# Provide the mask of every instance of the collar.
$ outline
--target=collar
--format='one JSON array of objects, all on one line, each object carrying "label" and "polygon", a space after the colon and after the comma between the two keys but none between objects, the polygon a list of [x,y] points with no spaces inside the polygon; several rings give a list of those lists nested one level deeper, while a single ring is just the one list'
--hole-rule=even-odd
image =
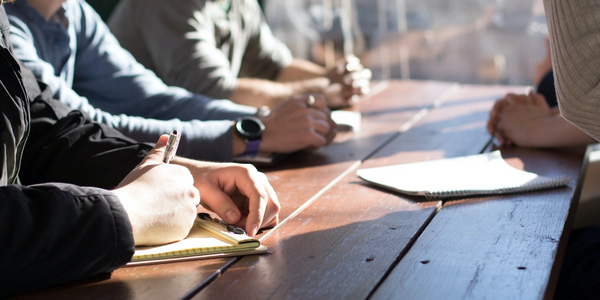
[{"label": "collar", "polygon": [[69,25],[69,20],[66,13],[66,7],[67,3],[65,1],[54,15],[49,19],[51,20],[46,20],[39,12],[26,1],[15,1],[12,5],[20,6],[20,9],[28,15],[33,20],[38,23],[44,24],[47,23],[54,23],[58,25],[63,29],[67,29]]},{"label": "collar", "polygon": [[69,26],[69,21],[67,17],[66,16],[66,10],[63,3],[60,8],[51,19],[51,21],[53,21],[59,24],[64,29],[68,28]]}]

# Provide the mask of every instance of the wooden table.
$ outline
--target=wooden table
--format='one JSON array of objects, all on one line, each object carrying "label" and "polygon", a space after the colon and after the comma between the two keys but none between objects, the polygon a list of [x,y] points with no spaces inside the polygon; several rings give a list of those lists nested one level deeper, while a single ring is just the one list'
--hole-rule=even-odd
[{"label": "wooden table", "polygon": [[576,206],[579,190],[580,169],[584,156],[582,151],[549,151],[518,149],[501,149],[506,160],[515,167],[549,176],[565,174],[573,179],[569,187],[524,194],[465,199],[453,201],[430,201],[388,192],[365,184],[355,175],[356,169],[474,154],[490,150],[490,138],[484,127],[493,102],[508,92],[525,92],[523,87],[460,85],[451,83],[419,81],[380,82],[371,94],[354,107],[363,114],[361,131],[338,134],[334,143],[313,153],[297,153],[278,167],[264,170],[278,194],[282,207],[280,225],[259,235],[269,254],[122,268],[110,275],[20,295],[14,299],[54,298],[63,299],[382,299],[551,299]]}]

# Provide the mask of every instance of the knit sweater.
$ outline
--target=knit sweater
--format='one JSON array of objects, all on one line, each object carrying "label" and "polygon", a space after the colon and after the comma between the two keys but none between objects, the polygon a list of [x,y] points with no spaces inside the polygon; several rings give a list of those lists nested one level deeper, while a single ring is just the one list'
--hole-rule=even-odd
[{"label": "knit sweater", "polygon": [[600,3],[593,0],[544,0],[545,7],[550,36],[551,53],[557,94],[560,110],[563,117],[597,140],[600,140],[600,57],[598,53],[600,49]]}]

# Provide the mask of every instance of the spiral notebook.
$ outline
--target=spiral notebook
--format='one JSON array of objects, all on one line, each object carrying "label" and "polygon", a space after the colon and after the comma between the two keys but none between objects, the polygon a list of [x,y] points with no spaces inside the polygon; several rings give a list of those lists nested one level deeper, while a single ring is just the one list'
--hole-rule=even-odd
[{"label": "spiral notebook", "polygon": [[484,154],[445,159],[357,170],[357,175],[364,180],[379,186],[405,194],[423,196],[430,200],[480,195],[489,195],[525,192],[564,186],[568,185],[572,179],[566,176],[558,177],[547,177],[516,169],[510,166],[503,160],[500,150]]},{"label": "spiral notebook", "polygon": [[135,252],[130,263],[126,264],[129,266],[187,260],[256,254],[263,253],[268,250],[265,246],[260,244],[260,241],[245,234],[242,229],[231,226],[217,219],[213,219],[207,214],[199,214],[189,234],[184,240],[166,245],[146,247],[136,247]]}]

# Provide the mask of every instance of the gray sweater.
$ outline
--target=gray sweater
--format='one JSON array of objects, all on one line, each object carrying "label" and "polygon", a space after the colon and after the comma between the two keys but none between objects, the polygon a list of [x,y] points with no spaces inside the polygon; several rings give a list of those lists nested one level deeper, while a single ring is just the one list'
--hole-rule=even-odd
[{"label": "gray sweater", "polygon": [[138,61],[153,71],[169,85],[178,86],[193,92],[216,98],[228,98],[237,86],[237,78],[244,77],[274,80],[282,69],[290,65],[292,60],[291,53],[285,45],[274,37],[256,0],[231,0],[230,8],[226,8],[227,1],[193,0],[122,0],[113,13],[109,21],[110,28],[123,47],[132,53]]},{"label": "gray sweater", "polygon": [[597,140],[600,140],[600,54],[600,6],[597,0],[544,0],[546,15],[550,33],[551,54],[558,100],[561,113],[565,119],[572,123]]}]

